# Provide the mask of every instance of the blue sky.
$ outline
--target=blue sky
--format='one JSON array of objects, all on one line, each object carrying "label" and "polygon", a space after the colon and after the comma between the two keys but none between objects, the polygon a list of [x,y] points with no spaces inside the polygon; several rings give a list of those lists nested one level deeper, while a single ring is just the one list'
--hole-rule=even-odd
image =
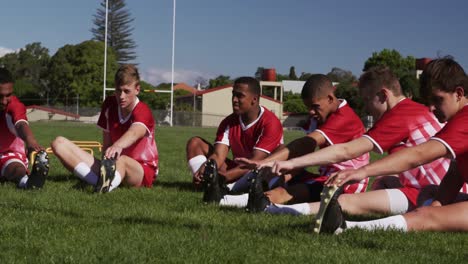
[{"label": "blue sky", "polygon": [[[293,0],[177,0],[176,29],[176,54],[175,58],[176,82],[186,82],[193,85],[197,77],[201,76],[207,79],[222,74],[232,76],[253,75],[259,66],[276,68],[277,72],[287,74],[290,66],[295,66],[298,76],[301,72],[328,73],[333,66],[350,70],[356,75],[360,74],[365,61],[374,52],[386,48],[398,50],[404,56],[411,55],[417,57],[436,57],[440,55],[452,55],[468,71],[468,1],[460,0],[437,1],[433,0],[394,0],[390,1],[368,0],[357,1],[335,0],[318,1]],[[17,50],[32,42],[40,42],[49,49],[51,56],[61,47],[67,44],[76,44],[91,38],[92,19],[101,0],[47,0],[43,1],[29,0],[15,0],[3,4],[0,19],[0,56],[6,52]],[[139,67],[144,79],[154,84],[170,81],[172,33],[172,0],[127,0],[127,7],[135,20],[133,37],[136,42]]]}]

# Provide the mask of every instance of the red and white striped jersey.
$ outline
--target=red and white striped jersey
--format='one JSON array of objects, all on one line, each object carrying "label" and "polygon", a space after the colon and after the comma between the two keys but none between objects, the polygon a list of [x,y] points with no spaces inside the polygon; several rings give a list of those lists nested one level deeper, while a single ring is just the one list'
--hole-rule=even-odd
[{"label": "red and white striped jersey", "polygon": [[[382,155],[385,151],[390,154],[407,147],[412,147],[427,141],[440,130],[442,129],[443,124],[439,123],[436,118],[427,107],[408,99],[403,99],[394,107],[385,113],[364,136],[373,142],[375,150]],[[419,189],[427,185],[432,184],[439,185],[448,170],[450,163],[449,159],[442,158],[429,163],[404,172],[399,174],[399,178],[403,186],[407,186]]]}]

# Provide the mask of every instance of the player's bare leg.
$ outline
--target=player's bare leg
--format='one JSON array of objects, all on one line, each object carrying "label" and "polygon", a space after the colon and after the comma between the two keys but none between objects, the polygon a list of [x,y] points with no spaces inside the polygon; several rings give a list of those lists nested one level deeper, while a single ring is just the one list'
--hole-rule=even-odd
[{"label": "player's bare leg", "polygon": [[468,231],[468,201],[442,206],[432,206],[422,207],[403,215],[407,223],[408,231]]},{"label": "player's bare leg", "polygon": [[101,162],[89,153],[80,148],[69,140],[63,137],[59,136],[51,144],[51,146],[55,155],[56,155],[66,169],[72,172],[81,179],[92,185],[96,185],[98,181],[100,173],[100,168]]},{"label": "player's bare leg", "polygon": [[[140,187],[142,183],[144,176],[144,170],[141,164],[135,160],[127,156],[124,155],[119,157],[116,163],[117,168],[117,172],[121,175],[122,181],[125,185],[133,187]],[[112,186],[115,187],[117,186]]]},{"label": "player's bare leg", "polygon": [[91,167],[93,172],[99,174],[100,161],[93,156],[76,145],[66,138],[61,136],[59,136],[50,144],[54,153],[61,162],[68,170],[72,172],[77,165],[82,162]]}]

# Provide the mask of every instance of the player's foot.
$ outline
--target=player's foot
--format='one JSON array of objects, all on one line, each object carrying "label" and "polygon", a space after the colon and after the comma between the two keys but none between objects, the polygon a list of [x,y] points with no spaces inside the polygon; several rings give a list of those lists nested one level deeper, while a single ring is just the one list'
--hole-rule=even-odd
[{"label": "player's foot", "polygon": [[217,166],[216,162],[212,158],[206,162],[204,172],[202,178],[202,184],[204,192],[203,198],[203,202],[208,203],[219,203],[222,198],[227,192],[225,185],[222,182],[218,173]]},{"label": "player's foot", "polygon": [[330,187],[326,186],[322,189],[320,207],[313,224],[314,224],[313,230],[315,233],[336,234],[341,233],[346,227],[346,223],[342,211],[340,204],[339,206],[338,197],[343,192],[343,187],[332,186]]},{"label": "player's foot", "polygon": [[100,174],[100,176],[97,183],[95,187],[95,192],[102,193],[108,193],[115,175],[116,167],[116,163],[115,159],[106,159],[106,158],[101,161]]},{"label": "player's foot", "polygon": [[264,174],[271,168],[264,168],[259,171],[255,170],[254,175],[250,180],[250,185],[248,202],[246,207],[246,211],[253,213],[261,212],[265,211],[266,207],[271,204],[269,200],[264,193],[263,183],[264,181]]},{"label": "player's foot", "polygon": [[42,188],[46,180],[47,174],[48,176],[49,166],[49,158],[46,152],[44,151],[40,151],[38,152],[32,157],[34,157],[32,163],[33,163],[32,170],[31,174],[29,175],[28,180],[26,184],[26,189],[38,189]]}]

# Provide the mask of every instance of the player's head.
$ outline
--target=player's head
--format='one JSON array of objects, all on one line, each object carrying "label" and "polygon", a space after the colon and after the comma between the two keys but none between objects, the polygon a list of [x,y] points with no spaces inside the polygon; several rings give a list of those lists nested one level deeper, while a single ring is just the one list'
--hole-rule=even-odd
[{"label": "player's head", "polygon": [[359,86],[360,94],[365,104],[366,111],[375,118],[373,120],[377,120],[389,109],[387,104],[390,97],[398,97],[403,95],[401,87],[397,77],[389,68],[378,66],[379,67],[374,67],[363,73],[359,79]]},{"label": "player's head", "polygon": [[308,79],[304,85],[302,90],[301,95],[303,102],[308,109],[310,116],[317,120],[317,124],[321,124],[325,122],[330,114],[336,110],[338,103],[338,101],[334,93],[336,89],[333,85],[331,81],[326,75],[320,74],[312,74]]},{"label": "player's head", "polygon": [[0,68],[0,111],[3,111],[7,106],[10,101],[11,97],[13,93],[13,86],[14,80],[11,73],[7,69],[3,68]]},{"label": "player's head", "polygon": [[249,77],[240,77],[235,80],[233,87],[232,96],[232,104],[233,112],[240,115],[245,114],[251,111],[258,111],[259,100],[260,96],[260,86],[259,82],[255,78]]},{"label": "player's head", "polygon": [[115,75],[115,94],[119,101],[120,107],[124,109],[131,108],[133,107],[137,97],[140,91],[140,79],[138,70],[135,65],[125,64],[120,66]]},{"label": "player's head", "polygon": [[445,122],[458,112],[467,102],[468,90],[468,79],[464,70],[456,61],[449,57],[432,60],[426,67],[420,77],[420,88],[422,98],[428,101],[435,108],[434,113],[440,122]]}]

